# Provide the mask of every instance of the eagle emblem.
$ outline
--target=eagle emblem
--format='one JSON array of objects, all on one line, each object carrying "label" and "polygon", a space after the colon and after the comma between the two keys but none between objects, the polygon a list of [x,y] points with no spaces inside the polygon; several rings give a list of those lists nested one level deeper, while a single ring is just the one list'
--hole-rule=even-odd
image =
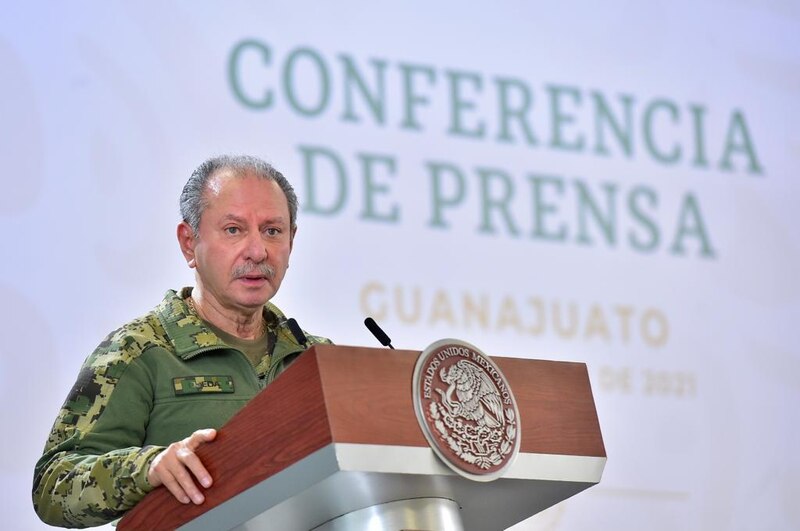
[{"label": "eagle emblem", "polygon": [[419,356],[414,376],[414,400],[418,419],[429,444],[451,469],[471,479],[487,481],[500,477],[512,462],[518,451],[520,441],[518,410],[508,382],[493,361],[475,347],[463,341],[449,339],[435,342]]},{"label": "eagle emblem", "polygon": [[[496,428],[505,425],[505,418],[501,398],[496,386],[482,369],[474,363],[467,360],[459,360],[456,364],[440,371],[440,379],[449,385],[446,391],[435,389],[442,397],[442,403],[450,415],[476,422],[478,426],[485,426],[489,428]],[[452,395],[454,391],[458,400],[454,401]]]}]

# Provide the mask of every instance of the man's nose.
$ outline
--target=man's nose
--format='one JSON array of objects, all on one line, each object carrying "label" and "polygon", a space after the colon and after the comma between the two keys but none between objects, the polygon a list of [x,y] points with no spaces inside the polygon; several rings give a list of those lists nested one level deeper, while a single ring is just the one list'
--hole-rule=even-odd
[{"label": "man's nose", "polygon": [[257,263],[267,260],[268,255],[264,239],[260,231],[253,231],[248,235],[245,259],[246,258],[256,263]]}]

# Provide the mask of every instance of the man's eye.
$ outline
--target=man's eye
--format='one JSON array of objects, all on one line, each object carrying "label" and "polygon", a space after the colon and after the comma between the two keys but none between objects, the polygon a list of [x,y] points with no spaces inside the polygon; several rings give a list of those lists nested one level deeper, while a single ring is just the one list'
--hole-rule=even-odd
[{"label": "man's eye", "polygon": [[232,235],[240,233],[239,232],[239,228],[234,226],[232,226],[224,229],[227,233]]},{"label": "man's eye", "polygon": [[281,233],[280,229],[272,227],[269,228],[265,229],[265,233],[270,236],[275,236]]}]

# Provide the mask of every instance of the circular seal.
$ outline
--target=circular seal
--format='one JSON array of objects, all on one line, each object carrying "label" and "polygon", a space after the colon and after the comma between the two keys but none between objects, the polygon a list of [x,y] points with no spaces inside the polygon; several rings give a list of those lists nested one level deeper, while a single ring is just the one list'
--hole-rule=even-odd
[{"label": "circular seal", "polygon": [[457,339],[442,339],[428,346],[420,355],[416,363],[413,379],[413,398],[415,411],[422,430],[432,449],[453,471],[467,478],[478,481],[491,481],[502,476],[514,460],[519,450],[521,434],[517,404],[506,378],[492,360],[473,345]]}]

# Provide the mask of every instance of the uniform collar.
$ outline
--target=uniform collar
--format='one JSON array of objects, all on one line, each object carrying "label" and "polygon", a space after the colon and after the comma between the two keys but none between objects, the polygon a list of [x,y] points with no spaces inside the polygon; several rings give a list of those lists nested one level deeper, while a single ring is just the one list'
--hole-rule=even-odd
[{"label": "uniform collar", "polygon": [[[183,359],[191,357],[200,351],[231,347],[224,342],[190,309],[186,301],[192,291],[192,287],[185,287],[178,293],[173,290],[167,290],[163,300],[156,309],[156,313],[163,326],[176,354]],[[263,310],[268,330],[273,330],[286,319],[283,313],[276,307],[268,301]]]}]

